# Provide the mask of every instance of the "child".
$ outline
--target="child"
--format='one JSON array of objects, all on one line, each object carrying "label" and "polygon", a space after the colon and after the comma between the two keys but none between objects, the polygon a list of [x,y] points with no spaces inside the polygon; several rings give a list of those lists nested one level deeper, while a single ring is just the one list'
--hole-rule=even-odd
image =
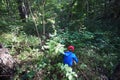
[{"label": "child", "polygon": [[78,63],[78,60],[76,56],[73,52],[74,52],[74,46],[69,46],[68,49],[68,51],[64,52],[63,63],[65,64],[69,64],[67,65],[71,67],[72,66],[74,61],[77,63]]}]

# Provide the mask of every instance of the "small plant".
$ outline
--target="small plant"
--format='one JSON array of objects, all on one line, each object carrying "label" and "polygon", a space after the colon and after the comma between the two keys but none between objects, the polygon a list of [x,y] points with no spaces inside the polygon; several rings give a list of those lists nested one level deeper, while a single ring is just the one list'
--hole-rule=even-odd
[{"label": "small plant", "polygon": [[[64,49],[64,44],[61,44],[60,42],[61,40],[59,36],[57,36],[53,37],[50,41],[49,39],[48,41],[44,47],[44,48],[48,48],[49,49],[48,52],[51,56],[54,56],[58,55],[64,52],[65,48]],[[51,55],[51,54],[52,54],[53,55]]]},{"label": "small plant", "polygon": [[63,71],[64,76],[69,80],[76,80],[74,79],[78,77],[77,76],[76,72],[74,72],[72,68],[67,65],[66,65],[59,63],[58,62],[58,67],[59,65],[62,73]]}]

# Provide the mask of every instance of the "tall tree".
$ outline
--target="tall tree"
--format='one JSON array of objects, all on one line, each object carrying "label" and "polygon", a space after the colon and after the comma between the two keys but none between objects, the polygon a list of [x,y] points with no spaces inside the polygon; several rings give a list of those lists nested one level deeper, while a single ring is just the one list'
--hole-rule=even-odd
[{"label": "tall tree", "polygon": [[20,17],[22,20],[22,22],[26,22],[26,18],[27,18],[30,12],[29,9],[29,4],[27,0],[17,0],[18,8]]}]

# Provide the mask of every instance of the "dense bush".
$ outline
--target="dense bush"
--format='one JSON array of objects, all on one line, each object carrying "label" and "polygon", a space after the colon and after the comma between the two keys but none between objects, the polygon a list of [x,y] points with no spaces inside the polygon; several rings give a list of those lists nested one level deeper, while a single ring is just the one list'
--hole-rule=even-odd
[{"label": "dense bush", "polygon": [[[117,0],[80,0],[18,0],[16,3],[16,0],[8,1],[10,0],[1,0],[0,3],[0,41],[5,47],[9,48],[10,52],[17,61],[19,65],[16,74],[15,79],[19,79],[38,80],[40,79],[45,80],[60,80],[58,79],[65,80],[102,80],[101,77],[110,77],[112,74],[116,64],[120,61],[119,57],[120,57],[119,51],[120,45],[120,39],[119,19],[120,19],[119,15],[120,11],[119,6],[119,1]],[[79,60],[78,64],[71,67],[66,66],[62,62],[63,52],[67,50],[68,45],[72,45],[75,46],[75,52],[74,52],[77,56]]]},{"label": "dense bush", "polygon": [[[13,55],[18,54],[17,59],[19,59],[21,64],[25,64],[18,68],[18,75],[22,75],[21,77],[17,76],[14,78],[28,78],[32,80],[34,77],[34,79],[40,76],[42,76],[42,78],[47,80],[54,79],[62,79],[66,80],[81,79],[81,80],[88,79],[100,79],[102,75],[109,76],[111,76],[115,67],[114,65],[117,64],[119,56],[118,52],[120,51],[116,49],[116,46],[119,46],[119,37],[114,36],[114,34],[113,33],[109,33],[97,32],[95,33],[87,31],[75,32],[69,32],[71,31],[59,33],[55,35],[52,35],[51,33],[50,39],[46,39],[45,45],[43,45],[40,50],[40,41],[38,37],[32,35],[28,35],[21,31],[20,32],[21,29],[17,28],[19,29],[15,29],[10,33],[5,33],[0,36],[2,37],[0,40],[4,45],[10,49],[10,51]],[[62,54],[66,49],[68,45],[74,45],[75,47],[75,52],[77,56],[79,59],[79,63],[71,68],[66,65],[63,65],[62,60],[63,54]],[[34,65],[31,65],[31,63],[34,63]],[[43,52],[40,51],[42,50]],[[39,72],[40,70],[40,74]]]}]

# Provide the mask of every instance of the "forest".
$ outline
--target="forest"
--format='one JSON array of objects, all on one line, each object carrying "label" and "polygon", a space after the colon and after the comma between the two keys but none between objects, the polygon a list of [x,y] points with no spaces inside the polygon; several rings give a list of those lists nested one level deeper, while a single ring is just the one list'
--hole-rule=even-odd
[{"label": "forest", "polygon": [[[0,80],[120,80],[120,53],[119,55],[120,49],[120,0],[0,0]],[[72,66],[63,63],[63,59],[65,54],[65,52],[70,45],[74,46],[74,53],[78,59],[78,63],[75,64],[74,62]]]}]

